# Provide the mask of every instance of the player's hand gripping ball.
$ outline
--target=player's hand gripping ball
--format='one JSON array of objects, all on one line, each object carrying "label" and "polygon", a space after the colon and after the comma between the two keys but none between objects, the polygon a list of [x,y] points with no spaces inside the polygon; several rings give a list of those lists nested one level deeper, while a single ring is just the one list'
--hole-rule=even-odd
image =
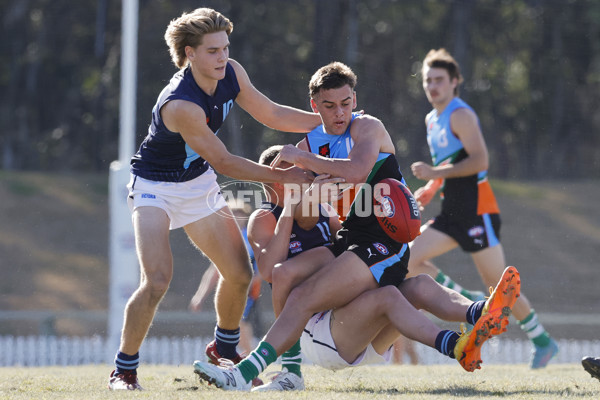
[{"label": "player's hand gripping ball", "polygon": [[404,184],[397,180],[392,178],[386,178],[377,183],[373,190],[373,202],[375,215],[379,224],[391,239],[401,243],[408,243],[415,239],[420,233],[421,219],[421,215],[418,204],[411,192]]}]

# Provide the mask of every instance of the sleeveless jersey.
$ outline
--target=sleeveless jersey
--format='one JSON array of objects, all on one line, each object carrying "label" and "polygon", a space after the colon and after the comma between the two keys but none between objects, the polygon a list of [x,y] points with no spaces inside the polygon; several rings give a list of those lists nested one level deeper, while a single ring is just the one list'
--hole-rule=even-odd
[{"label": "sleeveless jersey", "polygon": [[[373,211],[373,200],[371,188],[381,180],[387,178],[394,178],[406,185],[394,154],[386,153],[379,153],[377,160],[366,180],[367,185],[362,186],[358,191],[349,194],[350,198],[345,194],[335,206],[339,215],[346,218],[341,218],[343,227],[347,229],[359,229],[387,236],[377,221]],[[347,159],[354,144],[350,132],[352,123],[359,114],[353,114],[351,122],[346,131],[341,135],[330,135],[325,132],[322,124],[307,134],[306,141],[310,152],[326,157]],[[344,202],[347,205],[339,204]]]},{"label": "sleeveless jersey", "polygon": [[[499,213],[499,209],[487,177],[487,169],[471,176],[445,179],[442,190],[442,212],[452,217],[460,218],[467,216]],[[456,96],[440,114],[434,109],[426,116],[427,140],[434,166],[457,163],[468,156],[460,139],[452,132],[450,120],[451,114],[458,109],[466,108],[474,112],[472,108],[461,99]]]},{"label": "sleeveless jersey", "polygon": [[209,168],[208,163],[187,145],[180,133],[169,131],[165,125],[160,114],[160,110],[168,101],[177,100],[189,101],[200,106],[205,111],[207,125],[216,134],[223,123],[235,100],[240,90],[236,75],[232,66],[228,63],[226,67],[226,76],[218,82],[216,91],[213,96],[209,96],[196,84],[189,66],[174,75],[167,86],[162,90],[152,111],[152,118],[147,135],[136,154],[132,157],[130,170],[132,174],[154,181],[173,182],[179,182],[188,181],[199,176]]},{"label": "sleeveless jersey", "polygon": [[[330,244],[332,240],[332,235],[329,224],[329,218],[323,214],[322,208],[319,204],[319,218],[315,226],[309,230],[304,230],[294,221],[290,238],[288,254],[288,258],[291,258],[307,250],[325,245]],[[266,201],[262,204],[261,208],[270,210],[277,220],[278,220],[284,208]]]}]

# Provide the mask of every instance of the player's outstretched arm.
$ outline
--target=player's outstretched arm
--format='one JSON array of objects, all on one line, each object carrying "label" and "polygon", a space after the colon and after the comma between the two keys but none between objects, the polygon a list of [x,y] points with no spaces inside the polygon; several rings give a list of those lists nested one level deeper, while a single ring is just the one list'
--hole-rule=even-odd
[{"label": "player's outstretched arm", "polygon": [[394,153],[393,145],[389,142],[389,135],[380,120],[366,116],[355,120],[351,128],[351,133],[354,145],[347,158],[327,158],[307,151],[303,151],[301,146],[286,145],[272,163],[271,167],[277,167],[282,161],[302,166],[318,174],[328,174],[334,177],[341,177],[348,183],[364,183],[376,161],[380,151]]},{"label": "player's outstretched arm", "polygon": [[243,67],[233,59],[229,59],[230,64],[234,67],[240,88],[240,91],[236,99],[237,103],[254,118],[258,121],[267,126],[274,129],[287,132],[309,132],[322,122],[320,117],[316,114],[276,103],[271,100],[254,87]]},{"label": "player's outstretched arm", "polygon": [[308,183],[312,181],[305,172],[297,168],[290,168],[285,170],[279,169],[275,170],[267,166],[261,165],[247,159],[229,153],[222,141],[212,132],[206,123],[206,115],[201,107],[191,102],[180,100],[173,100],[164,105],[161,112],[165,124],[169,130],[180,133],[188,145],[199,155],[209,162],[218,172],[239,180],[252,180],[264,182],[279,182]]}]

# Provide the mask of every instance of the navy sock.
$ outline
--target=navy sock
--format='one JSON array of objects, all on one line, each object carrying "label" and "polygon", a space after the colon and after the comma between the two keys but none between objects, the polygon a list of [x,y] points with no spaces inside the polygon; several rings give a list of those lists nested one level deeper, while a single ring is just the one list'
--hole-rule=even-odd
[{"label": "navy sock", "polygon": [[456,332],[448,330],[442,330],[436,338],[435,343],[435,348],[441,353],[450,357],[451,358],[455,358],[454,354],[454,350],[456,343],[459,338],[459,334]]},{"label": "navy sock", "polygon": [[136,370],[139,366],[139,352],[133,355],[126,354],[119,351],[115,357],[115,374],[121,374],[127,371],[131,372],[136,373]]},{"label": "navy sock", "polygon": [[482,300],[473,303],[470,305],[467,311],[466,316],[467,323],[474,325],[477,320],[481,317],[482,311],[485,305],[486,300]]},{"label": "navy sock", "polygon": [[223,329],[217,326],[215,329],[215,338],[217,351],[221,357],[229,359],[235,358],[238,353],[236,349],[240,339],[240,329],[230,330]]}]

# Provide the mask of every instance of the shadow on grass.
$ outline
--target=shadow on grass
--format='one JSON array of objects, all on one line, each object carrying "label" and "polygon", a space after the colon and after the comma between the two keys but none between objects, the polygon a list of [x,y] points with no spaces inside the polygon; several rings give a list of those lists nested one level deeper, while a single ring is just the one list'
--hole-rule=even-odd
[{"label": "shadow on grass", "polygon": [[368,393],[384,395],[450,395],[458,397],[471,397],[475,398],[498,397],[508,397],[534,395],[545,395],[561,397],[590,398],[590,396],[596,393],[583,389],[569,387],[563,389],[557,390],[546,389],[542,390],[531,389],[517,390],[481,390],[466,386],[454,386],[446,388],[418,389],[400,389],[396,388],[384,389],[376,389],[359,385],[354,387],[334,391],[342,393]]}]

